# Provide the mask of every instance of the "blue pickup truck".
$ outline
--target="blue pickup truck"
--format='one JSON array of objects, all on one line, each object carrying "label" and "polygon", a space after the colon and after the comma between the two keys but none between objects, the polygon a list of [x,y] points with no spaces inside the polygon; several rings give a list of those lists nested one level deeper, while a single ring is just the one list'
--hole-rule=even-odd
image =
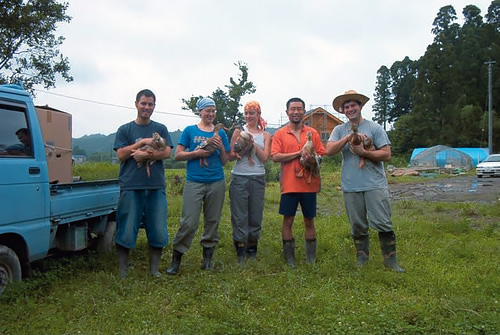
[{"label": "blue pickup truck", "polygon": [[49,165],[47,161],[47,148],[40,123],[32,98],[20,85],[0,85],[0,295],[10,282],[29,276],[32,262],[47,257],[53,250],[76,251],[95,246],[98,251],[110,251],[113,244],[114,233],[116,228],[115,216],[119,193],[118,180],[84,181],[60,183],[49,179]]}]

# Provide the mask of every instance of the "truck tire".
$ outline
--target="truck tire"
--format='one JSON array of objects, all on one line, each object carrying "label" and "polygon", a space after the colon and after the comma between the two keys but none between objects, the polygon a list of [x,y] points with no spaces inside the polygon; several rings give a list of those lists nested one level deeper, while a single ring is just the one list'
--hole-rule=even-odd
[{"label": "truck tire", "polygon": [[18,281],[21,280],[22,274],[20,263],[17,254],[11,249],[5,246],[0,245],[0,296],[8,285],[14,281]]},{"label": "truck tire", "polygon": [[103,235],[98,237],[96,243],[96,251],[99,253],[109,253],[111,252],[115,242],[116,225],[116,221],[108,221]]}]

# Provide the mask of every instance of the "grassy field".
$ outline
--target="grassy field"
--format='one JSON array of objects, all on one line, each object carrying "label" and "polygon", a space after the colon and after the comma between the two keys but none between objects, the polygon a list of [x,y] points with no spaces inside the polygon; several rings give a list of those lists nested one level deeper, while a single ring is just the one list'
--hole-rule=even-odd
[{"label": "grassy field", "polygon": [[[8,289],[0,299],[0,334],[496,334],[500,333],[500,228],[500,204],[456,203],[435,203],[405,200],[393,202],[395,229],[398,239],[398,257],[406,273],[394,273],[384,268],[376,233],[372,234],[371,260],[362,270],[355,267],[355,252],[339,186],[339,174],[333,170],[323,172],[323,189],[319,197],[317,224],[318,242],[318,262],[312,266],[305,263],[302,216],[297,216],[294,228],[297,245],[297,268],[292,270],[284,263],[280,236],[281,218],[278,214],[279,184],[269,182],[266,195],[265,217],[257,261],[238,267],[231,237],[229,202],[227,196],[220,227],[220,241],[215,254],[215,270],[200,271],[201,249],[198,234],[183,260],[179,275],[154,279],[148,275],[147,246],[145,235],[141,230],[137,248],[131,252],[132,265],[129,278],[120,281],[116,253],[98,255],[92,251],[68,255],[60,255],[35,263],[33,277]],[[172,239],[178,227],[181,211],[181,199],[175,175],[166,175],[169,182],[169,232]],[[162,272],[170,265],[171,248],[169,244],[162,258]]]}]

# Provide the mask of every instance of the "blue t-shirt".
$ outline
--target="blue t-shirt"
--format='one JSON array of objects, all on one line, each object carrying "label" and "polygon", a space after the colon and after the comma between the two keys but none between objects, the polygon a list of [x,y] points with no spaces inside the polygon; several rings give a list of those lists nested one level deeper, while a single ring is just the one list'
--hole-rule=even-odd
[{"label": "blue t-shirt", "polygon": [[[222,180],[224,180],[224,172],[223,165],[220,159],[220,152],[217,148],[214,153],[205,159],[209,166],[205,166],[198,158],[187,161],[186,180],[189,181],[201,183],[210,183]],[[185,150],[191,152],[207,138],[211,138],[214,134],[214,132],[207,132],[199,129],[197,125],[193,125],[185,127],[178,141],[178,145],[184,146]],[[230,146],[227,135],[223,129],[220,129],[218,133],[222,140],[226,152],[230,152]]]},{"label": "blue t-shirt", "polygon": [[[160,189],[165,188],[165,173],[162,159],[155,161],[150,167],[150,177],[148,177],[146,169],[146,162],[142,162],[141,168],[132,157],[120,163],[120,170],[119,183],[122,190]],[[147,125],[137,125],[134,120],[128,123],[120,126],[116,134],[115,142],[113,148],[115,150],[135,143],[143,138],[151,138],[155,131],[166,140],[167,146],[173,147],[171,138],[166,126],[158,122],[152,121]]]},{"label": "blue t-shirt", "polygon": [[[375,162],[366,158],[364,168],[359,168],[360,158],[361,157],[351,152],[349,144],[346,144],[341,151],[343,156],[341,178],[341,185],[343,192],[360,192],[384,188],[387,188],[387,179],[385,173],[383,161]],[[384,129],[378,124],[369,120],[363,120],[358,129],[359,133],[365,134],[373,140],[375,148],[379,149],[387,145],[390,145],[390,141]],[[350,122],[346,123],[335,127],[330,136],[329,141],[337,141],[341,139],[352,132]]]}]

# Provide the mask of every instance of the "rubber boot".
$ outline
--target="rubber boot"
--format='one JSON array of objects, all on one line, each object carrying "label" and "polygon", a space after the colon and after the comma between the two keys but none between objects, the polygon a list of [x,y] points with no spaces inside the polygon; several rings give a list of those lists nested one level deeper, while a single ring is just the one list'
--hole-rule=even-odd
[{"label": "rubber boot", "polygon": [[211,270],[213,267],[212,263],[212,259],[215,249],[215,247],[209,247],[211,248],[203,247],[203,262],[201,266],[201,269],[204,270]]},{"label": "rubber boot", "polygon": [[129,262],[129,253],[130,249],[122,246],[118,244],[116,244],[117,254],[118,252],[119,264],[119,274],[122,279],[127,278],[128,274]]},{"label": "rubber boot", "polygon": [[153,277],[159,277],[162,275],[159,271],[159,267],[162,251],[163,248],[158,248],[149,246],[149,260],[150,272]]},{"label": "rubber boot", "polygon": [[312,264],[316,262],[316,258],[317,242],[316,238],[314,239],[306,239],[305,241],[306,261],[307,264]]},{"label": "rubber boot", "polygon": [[244,264],[246,260],[245,253],[246,247],[244,242],[242,242],[234,241],[234,244],[236,252],[237,258],[239,265],[243,265]]},{"label": "rubber boot", "polygon": [[396,272],[405,272],[399,265],[397,260],[396,249],[396,238],[394,232],[390,231],[391,232],[379,232],[379,237],[380,245],[384,259],[384,265],[389,268]]},{"label": "rubber boot", "polygon": [[175,249],[173,249],[172,258],[172,262],[170,266],[167,270],[166,273],[169,275],[176,275],[178,272],[180,267],[181,261],[183,254]]},{"label": "rubber boot", "polygon": [[256,241],[252,242],[250,240],[247,244],[246,251],[246,258],[251,260],[256,261],[256,257],[258,248],[258,242]]},{"label": "rubber boot", "polygon": [[290,267],[295,268],[294,260],[295,252],[295,240],[293,237],[292,240],[283,240],[283,247],[284,257],[286,261]]},{"label": "rubber boot", "polygon": [[357,262],[356,266],[358,267],[362,267],[363,266],[368,262],[369,258],[369,235],[363,235],[365,236],[353,237],[353,239],[357,253]]}]

